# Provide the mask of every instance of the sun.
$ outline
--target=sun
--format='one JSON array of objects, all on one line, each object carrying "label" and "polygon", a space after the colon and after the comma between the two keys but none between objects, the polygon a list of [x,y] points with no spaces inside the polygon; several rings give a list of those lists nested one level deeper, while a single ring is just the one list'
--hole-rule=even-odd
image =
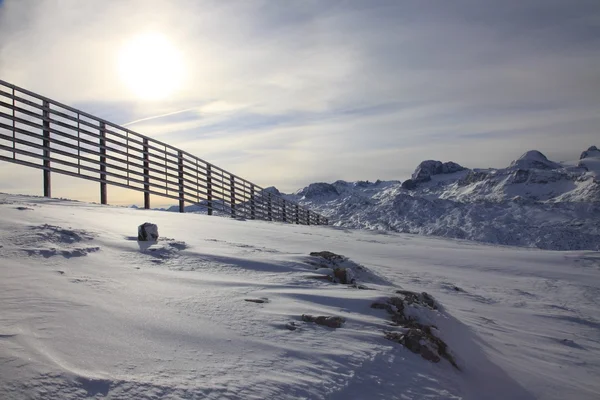
[{"label": "sun", "polygon": [[141,99],[148,100],[160,100],[172,95],[182,85],[184,69],[181,54],[175,46],[163,35],[159,33],[146,33],[135,36],[124,44],[120,51],[118,59],[118,67],[119,75],[124,84],[130,89],[132,93]]}]

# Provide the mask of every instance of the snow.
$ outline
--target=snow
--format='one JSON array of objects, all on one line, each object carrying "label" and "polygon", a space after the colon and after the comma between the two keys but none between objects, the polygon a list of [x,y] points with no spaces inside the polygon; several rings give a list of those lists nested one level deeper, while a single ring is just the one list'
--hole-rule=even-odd
[{"label": "snow", "polygon": [[[597,399],[600,395],[600,253],[589,251],[560,252],[518,248],[389,232],[350,230],[342,227],[303,226],[104,206],[83,203],[0,194],[0,398],[217,399],[307,398],[314,399]],[[457,361],[460,371],[444,360],[435,364],[384,338],[383,331],[393,329],[384,310],[371,309],[371,304],[391,296],[398,288],[430,293],[440,306],[437,311],[411,305],[409,313],[425,323],[433,323]],[[372,291],[310,278],[319,272],[309,252],[324,250],[344,255],[358,282]],[[347,320],[340,329],[333,329],[302,321],[301,314],[339,316]],[[136,241],[137,227],[146,220],[158,224],[161,236],[157,243]]]},{"label": "snow", "polygon": [[547,159],[547,157],[542,153],[536,150],[530,150],[525,153],[518,159],[512,162],[510,166],[512,168],[531,169],[529,168],[546,169],[556,169],[563,167],[558,163],[553,162]]}]

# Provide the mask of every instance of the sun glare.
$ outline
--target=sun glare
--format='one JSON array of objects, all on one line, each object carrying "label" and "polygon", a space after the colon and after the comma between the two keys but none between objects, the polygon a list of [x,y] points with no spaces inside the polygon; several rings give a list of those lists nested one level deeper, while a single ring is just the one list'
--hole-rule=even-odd
[{"label": "sun glare", "polygon": [[167,97],[173,93],[181,86],[183,78],[183,64],[180,52],[164,35],[156,33],[147,33],[135,37],[125,43],[119,54],[118,63],[119,75],[124,84],[138,97],[145,100],[158,100]]}]

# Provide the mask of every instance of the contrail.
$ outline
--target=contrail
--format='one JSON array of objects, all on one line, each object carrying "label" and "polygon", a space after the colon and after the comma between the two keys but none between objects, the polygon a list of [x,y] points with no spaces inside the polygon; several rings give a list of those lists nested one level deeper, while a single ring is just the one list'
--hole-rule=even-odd
[{"label": "contrail", "polygon": [[172,112],[155,116],[148,117],[136,120],[124,124],[121,126],[126,126],[131,125],[136,123],[154,119],[160,118],[177,114],[182,113],[193,110],[197,110],[199,108],[195,107],[191,107],[193,108],[189,108]]}]

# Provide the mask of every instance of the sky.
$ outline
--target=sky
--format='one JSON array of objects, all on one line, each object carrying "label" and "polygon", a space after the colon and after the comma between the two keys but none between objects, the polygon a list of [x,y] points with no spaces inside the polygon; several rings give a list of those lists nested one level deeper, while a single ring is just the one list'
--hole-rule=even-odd
[{"label": "sky", "polygon": [[[0,78],[178,147],[263,186],[273,186],[290,193],[314,181],[407,179],[422,159],[454,161],[468,167],[504,167],[527,150],[538,149],[555,161],[575,159],[591,145],[600,145],[600,2],[596,0],[563,0],[445,1],[441,0],[311,1],[242,0],[238,1],[154,0],[0,0]],[[145,35],[167,41],[171,47],[158,61],[151,60],[137,73],[123,79],[123,57],[136,57],[130,43]],[[0,163],[0,191],[41,192],[41,172]],[[165,59],[177,64],[160,79],[172,90],[162,98],[146,98],[132,88],[132,79],[143,79],[146,68],[158,68]],[[87,192],[88,185],[96,198],[97,187],[69,178],[64,188],[54,185],[65,197]],[[129,202],[129,195],[118,193],[109,202]]]}]

